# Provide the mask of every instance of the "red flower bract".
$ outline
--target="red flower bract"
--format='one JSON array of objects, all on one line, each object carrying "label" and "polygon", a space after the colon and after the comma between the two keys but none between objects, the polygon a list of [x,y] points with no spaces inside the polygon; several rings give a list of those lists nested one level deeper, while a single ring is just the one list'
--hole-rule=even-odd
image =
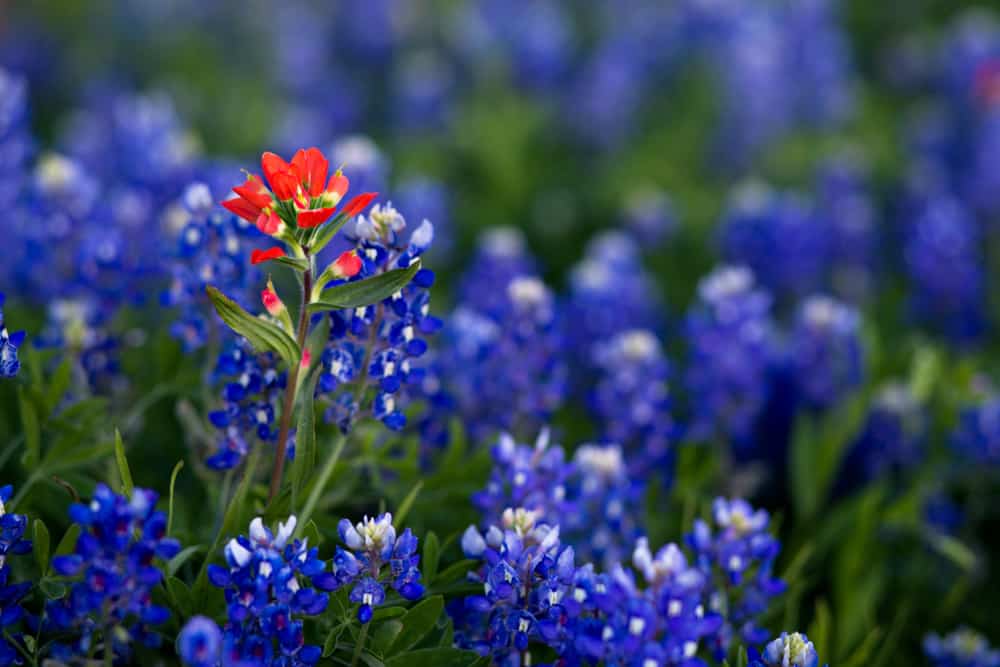
[{"label": "red flower bract", "polygon": [[286,256],[285,250],[277,246],[264,251],[254,249],[251,254],[251,264],[256,265],[268,261]]},{"label": "red flower bract", "polygon": [[299,227],[307,229],[316,227],[328,221],[335,211],[334,207],[325,208],[303,211],[299,211],[297,215],[297,223]]},{"label": "red flower bract", "polygon": [[355,216],[369,206],[373,200],[377,197],[378,193],[370,192],[358,195],[350,200],[345,206],[342,213],[349,217]]},{"label": "red flower bract", "polygon": [[355,251],[350,250],[342,253],[334,263],[335,271],[343,278],[349,278],[355,276],[362,269],[362,261]]}]

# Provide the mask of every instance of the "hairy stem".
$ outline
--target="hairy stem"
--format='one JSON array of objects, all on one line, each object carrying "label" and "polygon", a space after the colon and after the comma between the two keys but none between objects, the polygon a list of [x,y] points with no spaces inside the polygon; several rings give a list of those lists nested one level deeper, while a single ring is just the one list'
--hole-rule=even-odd
[{"label": "hairy stem", "polygon": [[[282,408],[277,445],[270,486],[269,501],[273,501],[279,492],[285,463],[287,442],[297,390],[301,362],[291,365]],[[307,258],[310,262],[310,267],[306,269],[303,275],[302,295],[297,334],[297,342],[300,349],[304,349],[308,330],[309,317],[307,310],[312,288],[312,275],[311,260],[307,254]]]}]

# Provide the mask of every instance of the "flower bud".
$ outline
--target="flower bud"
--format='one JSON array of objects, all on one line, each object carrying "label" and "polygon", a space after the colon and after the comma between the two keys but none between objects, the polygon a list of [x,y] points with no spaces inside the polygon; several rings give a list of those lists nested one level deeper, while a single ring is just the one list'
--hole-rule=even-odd
[{"label": "flower bud", "polygon": [[261,293],[261,299],[264,306],[268,313],[275,317],[280,317],[287,312],[287,310],[274,288],[273,283],[269,280],[266,288]]}]

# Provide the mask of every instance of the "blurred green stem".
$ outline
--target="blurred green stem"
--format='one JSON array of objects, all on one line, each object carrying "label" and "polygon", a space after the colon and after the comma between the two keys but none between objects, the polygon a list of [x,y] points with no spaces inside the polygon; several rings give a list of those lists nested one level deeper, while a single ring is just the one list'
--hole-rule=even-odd
[{"label": "blurred green stem", "polygon": [[334,470],[347,442],[347,435],[340,434],[315,483],[312,488],[305,504],[298,517],[297,531],[300,535],[309,520]]}]

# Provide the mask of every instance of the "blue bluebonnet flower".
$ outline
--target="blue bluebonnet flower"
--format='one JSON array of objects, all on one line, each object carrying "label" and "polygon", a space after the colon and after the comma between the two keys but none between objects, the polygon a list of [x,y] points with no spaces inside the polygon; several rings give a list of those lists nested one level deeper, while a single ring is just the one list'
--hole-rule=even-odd
[{"label": "blue bluebonnet flower", "polygon": [[862,383],[863,377],[864,351],[860,335],[860,317],[855,309],[828,296],[811,296],[800,304],[789,343],[789,361],[797,389],[807,405],[818,408],[826,408],[834,405]]},{"label": "blue bluebonnet flower", "polygon": [[70,518],[83,529],[72,554],[53,557],[52,568],[58,575],[77,578],[64,598],[48,601],[46,615],[53,631],[69,633],[73,638],[70,643],[54,643],[51,649],[53,658],[64,660],[91,655],[96,647],[127,659],[133,642],[156,647],[162,639],[152,628],[169,619],[170,610],[152,603],[152,590],[163,581],[163,574],[153,559],[169,560],[181,550],[177,540],[166,537],[166,514],[155,509],[158,494],[144,489],[135,488],[130,498],[116,494],[104,484],[99,483],[89,504],[73,504],[70,508]]},{"label": "blue bluebonnet flower", "polygon": [[256,664],[289,667],[315,665],[323,652],[320,646],[305,644],[302,617],[319,615],[326,609],[329,599],[327,592],[336,588],[334,578],[326,569],[326,563],[318,558],[318,547],[308,547],[308,540],[292,539],[297,519],[291,515],[285,523],[279,523],[277,534],[272,533],[258,516],[251,522],[248,536],[241,535],[231,540],[224,549],[226,566],[210,565],[207,574],[212,584],[224,590],[227,607],[227,621],[223,629],[223,664]]},{"label": "blue bluebonnet flower", "polygon": [[495,279],[483,293],[491,297],[461,303],[446,323],[434,367],[435,391],[431,399],[432,412],[423,426],[424,442],[439,443],[446,437],[448,421],[453,417],[461,418],[472,442],[482,442],[502,430],[516,434],[536,432],[562,402],[566,394],[567,365],[562,353],[563,339],[553,293],[538,277],[518,274],[503,283],[503,277],[513,257],[504,257],[496,271],[474,266],[472,273],[481,272],[474,282],[488,283],[490,274]]},{"label": "blue bluebonnet flower", "polygon": [[21,637],[17,630],[17,624],[27,615],[20,603],[32,586],[30,581],[16,583],[11,581],[11,568],[7,560],[9,556],[28,554],[32,549],[32,542],[24,539],[24,532],[27,526],[27,518],[23,515],[6,512],[4,504],[10,500],[13,489],[11,485],[0,486],[0,630],[4,634],[0,641],[0,664],[7,665],[21,664],[19,651],[11,642],[21,642]]},{"label": "blue bluebonnet flower", "polygon": [[928,634],[923,641],[924,652],[933,667],[1000,667],[1000,651],[991,647],[985,637],[979,633],[966,627],[962,627],[943,637],[933,633]]},{"label": "blue bluebonnet flower", "polygon": [[658,189],[644,188],[630,193],[625,202],[622,225],[643,244],[655,247],[674,236],[678,228],[679,222],[672,200],[666,193]]},{"label": "blue bluebonnet flower", "polygon": [[394,202],[399,211],[409,220],[431,220],[434,225],[434,242],[431,248],[427,251],[430,258],[436,261],[449,256],[456,241],[451,209],[451,195],[447,187],[443,182],[423,176],[409,178],[399,183],[394,190]]},{"label": "blue bluebonnet flower", "polygon": [[768,643],[761,655],[755,657],[750,663],[751,667],[818,667],[819,663],[818,655],[811,641],[802,633],[791,633],[783,632],[781,636]]},{"label": "blue bluebonnet flower", "polygon": [[458,302],[488,312],[493,312],[503,308],[508,299],[496,286],[507,285],[515,278],[521,276],[538,275],[538,263],[528,250],[525,238],[519,229],[512,227],[494,227],[483,233],[479,240],[474,254],[459,283]]},{"label": "blue bluebonnet flower", "polygon": [[558,527],[537,521],[537,513],[523,508],[508,508],[501,517],[501,526],[491,526],[484,537],[473,525],[464,534],[460,543],[467,557],[482,560],[481,568],[472,577],[483,586],[483,595],[470,596],[452,604],[450,610],[456,623],[456,644],[490,656],[500,665],[532,664],[519,660],[532,643],[554,646],[566,641],[565,617],[562,603],[570,591],[575,571],[573,548],[561,545]]},{"label": "blue bluebonnet flower", "polygon": [[[254,441],[272,442],[277,438],[276,417],[279,403],[287,382],[287,372],[279,370],[277,360],[273,353],[256,353],[245,339],[239,337],[228,343],[219,355],[213,375],[215,383],[221,387],[222,407],[209,413],[209,420],[219,431],[217,451],[205,461],[208,466],[218,470],[231,469],[243,460]],[[288,448],[290,458],[294,456],[294,449],[290,444]]]},{"label": "blue bluebonnet flower", "polygon": [[198,615],[191,618],[183,627],[177,638],[177,652],[187,667],[216,667],[220,662],[223,650],[223,635],[221,630],[215,622],[207,617]]},{"label": "blue bluebonnet flower", "polygon": [[[429,290],[435,278],[431,269],[420,268],[409,285],[380,303],[348,310],[332,311],[330,337],[322,358],[324,370],[319,380],[319,392],[328,396],[331,404],[326,413],[328,421],[336,423],[346,434],[365,409],[392,430],[401,430],[407,422],[403,410],[409,397],[419,391],[426,372],[420,359],[428,349],[426,338],[441,328],[441,321],[429,313]],[[364,279],[390,270],[408,268],[433,244],[434,226],[426,219],[405,239],[402,233],[406,225],[402,215],[390,204],[375,205],[368,216],[359,216],[353,230],[346,234],[356,242],[356,251],[362,267],[352,280]]]},{"label": "blue bluebonnet flower", "polygon": [[976,405],[963,409],[959,416],[959,423],[952,437],[953,447],[968,459],[977,463],[992,464],[1000,462],[1000,397],[993,396]]},{"label": "blue bluebonnet flower", "polygon": [[3,307],[5,303],[5,294],[0,291],[0,377],[13,377],[17,375],[20,369],[20,364],[17,353],[17,349],[22,344],[25,337],[25,332],[21,331],[10,333],[6,327],[3,312]]},{"label": "blue bluebonnet flower", "polygon": [[0,185],[0,205],[6,210],[15,203],[25,186],[28,172],[27,165],[34,150],[34,143],[30,133],[27,86],[23,78],[0,67],[0,123],[0,160],[5,166],[6,174]]},{"label": "blue bluebonnet flower", "polygon": [[754,423],[766,401],[770,389],[768,377],[774,354],[773,327],[770,314],[771,302],[770,294],[756,287],[753,273],[745,267],[721,267],[702,280],[698,289],[698,301],[688,314],[685,333],[690,349],[686,381],[691,402],[692,422],[689,435],[696,438],[732,438],[739,446],[749,441]]},{"label": "blue bluebonnet flower", "polygon": [[634,474],[648,474],[656,469],[665,472],[664,467],[669,464],[670,447],[675,435],[675,428],[671,414],[672,405],[668,384],[669,366],[658,340],[652,331],[636,329],[622,332],[595,348],[594,355],[599,374],[589,401],[591,410],[597,420],[603,440],[621,445],[627,453],[628,468]]},{"label": "blue bluebonnet flower", "polygon": [[975,221],[962,203],[949,197],[930,195],[921,199],[909,225],[904,247],[905,262],[912,284],[912,305],[919,319],[930,327],[960,342],[968,341],[981,334],[984,323],[984,272],[980,250],[980,234]]},{"label": "blue bluebonnet flower", "polygon": [[171,333],[188,351],[203,346],[209,339],[220,340],[227,332],[208,303],[205,291],[206,285],[214,285],[245,308],[251,307],[252,288],[260,283],[260,273],[245,261],[256,233],[252,225],[238,216],[217,210],[208,186],[201,182],[188,185],[179,201],[169,208],[164,220],[165,237],[175,239],[176,251],[165,263],[170,282],[161,295],[161,304],[179,310],[170,327]]},{"label": "blue bluebonnet flower", "polygon": [[923,460],[926,448],[927,420],[922,407],[908,386],[902,383],[890,383],[880,389],[873,401],[865,424],[857,442],[853,446],[845,462],[843,473],[846,478],[841,481],[850,486],[857,483],[879,478],[887,473],[904,471],[911,468]]},{"label": "blue bluebonnet flower", "polygon": [[121,340],[110,331],[108,309],[92,295],[84,291],[77,296],[53,299],[48,305],[46,326],[37,340],[38,347],[59,349],[76,359],[89,387],[95,390],[114,389],[126,380],[120,375],[119,354]]},{"label": "blue bluebonnet flower", "polygon": [[696,520],[686,540],[695,554],[697,566],[710,582],[707,596],[709,609],[722,617],[725,621],[713,634],[709,643],[717,660],[725,659],[732,640],[758,646],[768,638],[768,631],[758,625],[758,619],[766,610],[771,599],[785,590],[785,583],[772,575],[773,565],[780,549],[780,542],[768,532],[769,516],[765,510],[754,510],[745,500],[717,498],[713,504],[713,522],[715,531],[703,520]]},{"label": "blue bluebonnet flower", "polygon": [[828,229],[819,225],[823,220],[816,217],[805,200],[795,193],[777,191],[758,182],[736,188],[730,199],[722,224],[721,238],[722,252],[726,262],[748,266],[761,284],[779,297],[799,296],[823,287],[829,258],[830,233]]},{"label": "blue bluebonnet flower", "polygon": [[358,618],[363,624],[371,620],[374,608],[384,602],[386,583],[407,600],[418,600],[424,592],[419,569],[418,540],[408,528],[397,537],[390,513],[384,513],[375,518],[365,517],[363,521],[355,525],[345,518],[339,522],[338,532],[348,551],[338,547],[333,563],[334,590],[348,584],[354,584],[349,596],[350,602],[359,603]]},{"label": "blue bluebonnet flower", "polygon": [[393,122],[396,128],[406,131],[437,129],[447,126],[451,119],[457,74],[455,64],[430,48],[415,49],[401,59],[393,76],[394,114]]},{"label": "blue bluebonnet flower", "polygon": [[[629,236],[622,232],[613,231],[601,234],[589,243],[584,259],[573,268],[569,283],[569,295],[566,310],[567,334],[578,362],[585,368],[594,368],[595,348],[604,344],[615,335],[630,329],[659,329],[663,322],[663,309],[653,278],[643,270],[639,245]],[[578,382],[587,384],[582,377]]]}]

